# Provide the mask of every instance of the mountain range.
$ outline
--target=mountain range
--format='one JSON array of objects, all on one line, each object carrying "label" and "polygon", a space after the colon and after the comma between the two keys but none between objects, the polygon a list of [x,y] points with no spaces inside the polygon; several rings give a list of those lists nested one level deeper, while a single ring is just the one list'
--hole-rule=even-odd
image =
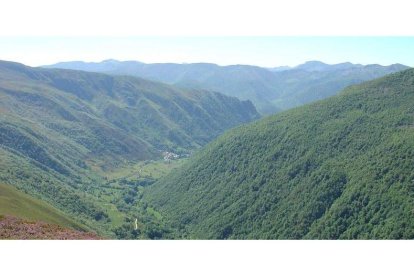
[{"label": "mountain range", "polygon": [[[129,63],[110,60],[92,66],[101,66],[101,72],[35,67],[0,60],[0,238],[27,238],[25,231],[30,228],[36,238],[204,239],[414,239],[414,175],[412,171],[414,164],[414,70],[401,65],[384,66],[344,63],[331,66],[314,60],[293,68],[264,68],[243,65],[221,66],[210,64],[146,64],[130,61],[128,75],[116,69]],[[258,98],[277,114],[261,118],[253,103],[258,104]],[[135,75],[137,66],[142,66],[140,73],[146,72],[148,80]],[[212,84],[226,92],[226,96],[212,88]],[[255,97],[243,100],[241,93]],[[79,63],[80,68],[91,64]],[[294,107],[286,112],[280,109]]]},{"label": "mountain range", "polygon": [[119,75],[130,75],[162,82],[185,88],[196,88],[215,91],[244,100],[251,100],[261,114],[270,114],[332,96],[339,92],[347,86],[354,84],[381,77],[387,74],[407,69],[409,67],[399,64],[384,66],[376,64],[369,65],[353,64],[349,62],[331,65],[318,61],[310,61],[295,67],[262,68],[257,66],[243,65],[220,66],[215,64],[203,63],[178,64],[174,63],[162,63],[148,64],[136,61],[105,60],[101,62],[84,62],[80,61],[59,63],[44,67],[49,68],[58,68],[98,72]]}]

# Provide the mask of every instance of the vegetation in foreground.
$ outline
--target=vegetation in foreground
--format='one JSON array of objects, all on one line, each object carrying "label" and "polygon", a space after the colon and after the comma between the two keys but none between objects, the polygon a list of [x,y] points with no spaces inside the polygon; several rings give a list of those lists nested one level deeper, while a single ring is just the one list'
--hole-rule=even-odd
[{"label": "vegetation in foreground", "polygon": [[93,240],[102,239],[94,233],[80,231],[72,229],[64,228],[58,225],[50,224],[39,221],[30,221],[10,216],[6,216],[0,215],[0,239],[19,240],[44,240],[42,239],[51,240]]},{"label": "vegetation in foreground", "polygon": [[44,201],[32,197],[24,193],[9,185],[0,184],[0,215],[8,215],[17,217],[28,220],[37,221],[41,221],[62,226],[68,228],[72,228],[80,230],[86,230],[87,228],[74,221],[65,214]]}]

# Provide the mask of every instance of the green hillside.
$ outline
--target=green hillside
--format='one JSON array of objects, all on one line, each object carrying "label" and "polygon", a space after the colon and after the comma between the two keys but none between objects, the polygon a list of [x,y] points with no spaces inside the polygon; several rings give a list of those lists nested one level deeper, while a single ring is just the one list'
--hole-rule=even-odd
[{"label": "green hillside", "polygon": [[257,122],[230,131],[208,145],[181,168],[149,187],[143,198],[153,204],[185,238],[232,239],[414,239],[414,70],[411,69],[376,80],[347,88],[338,96],[263,119]]},{"label": "green hillside", "polygon": [[153,182],[156,177],[150,174],[142,176],[135,172],[133,181],[120,178],[108,184],[107,173],[135,167],[144,162],[159,162],[165,152],[171,152],[185,158],[229,128],[257,119],[259,115],[250,101],[243,101],[217,93],[198,90],[180,89],[167,85],[133,77],[115,76],[69,70],[34,68],[11,62],[0,61],[0,182],[11,185],[48,202],[104,236],[114,236],[114,229],[135,213],[140,206],[125,205],[123,198],[129,193],[135,195],[139,187]]},{"label": "green hillside", "polygon": [[331,65],[316,61],[311,61],[295,67],[282,70],[264,68],[256,66],[242,65],[219,66],[215,64],[203,63],[178,64],[170,63],[163,63],[147,64],[139,62],[107,60],[99,63],[73,62],[64,62],[45,67],[73,69],[95,72],[103,72],[118,75],[130,75],[167,83],[182,87],[187,87],[212,90],[244,100],[251,100],[262,114],[269,114],[326,98],[336,94],[349,85],[356,84],[384,76],[391,73],[409,68],[400,64],[385,66],[375,64],[363,66],[359,64],[345,63]]},{"label": "green hillside", "polygon": [[77,229],[84,229],[84,227],[77,223],[61,212],[52,206],[40,200],[34,198],[24,193],[9,185],[0,184],[0,216],[8,215],[35,221],[41,221]]}]

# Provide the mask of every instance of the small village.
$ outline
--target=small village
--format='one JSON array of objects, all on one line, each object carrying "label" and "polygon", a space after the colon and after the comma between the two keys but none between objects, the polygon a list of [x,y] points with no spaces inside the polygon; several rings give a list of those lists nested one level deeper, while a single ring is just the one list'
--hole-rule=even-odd
[{"label": "small village", "polygon": [[165,151],[162,153],[164,161],[169,163],[170,162],[172,161],[170,160],[175,160],[180,158],[180,155],[170,152],[166,151]]}]

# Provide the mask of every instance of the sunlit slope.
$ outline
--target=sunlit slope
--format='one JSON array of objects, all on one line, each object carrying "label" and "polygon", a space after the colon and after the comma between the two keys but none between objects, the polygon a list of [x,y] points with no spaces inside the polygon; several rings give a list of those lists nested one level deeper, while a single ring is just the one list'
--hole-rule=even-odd
[{"label": "sunlit slope", "polygon": [[70,218],[49,204],[28,195],[9,185],[0,184],[0,215],[9,215],[29,220],[46,222],[76,229],[84,229],[80,224],[76,223]]}]

